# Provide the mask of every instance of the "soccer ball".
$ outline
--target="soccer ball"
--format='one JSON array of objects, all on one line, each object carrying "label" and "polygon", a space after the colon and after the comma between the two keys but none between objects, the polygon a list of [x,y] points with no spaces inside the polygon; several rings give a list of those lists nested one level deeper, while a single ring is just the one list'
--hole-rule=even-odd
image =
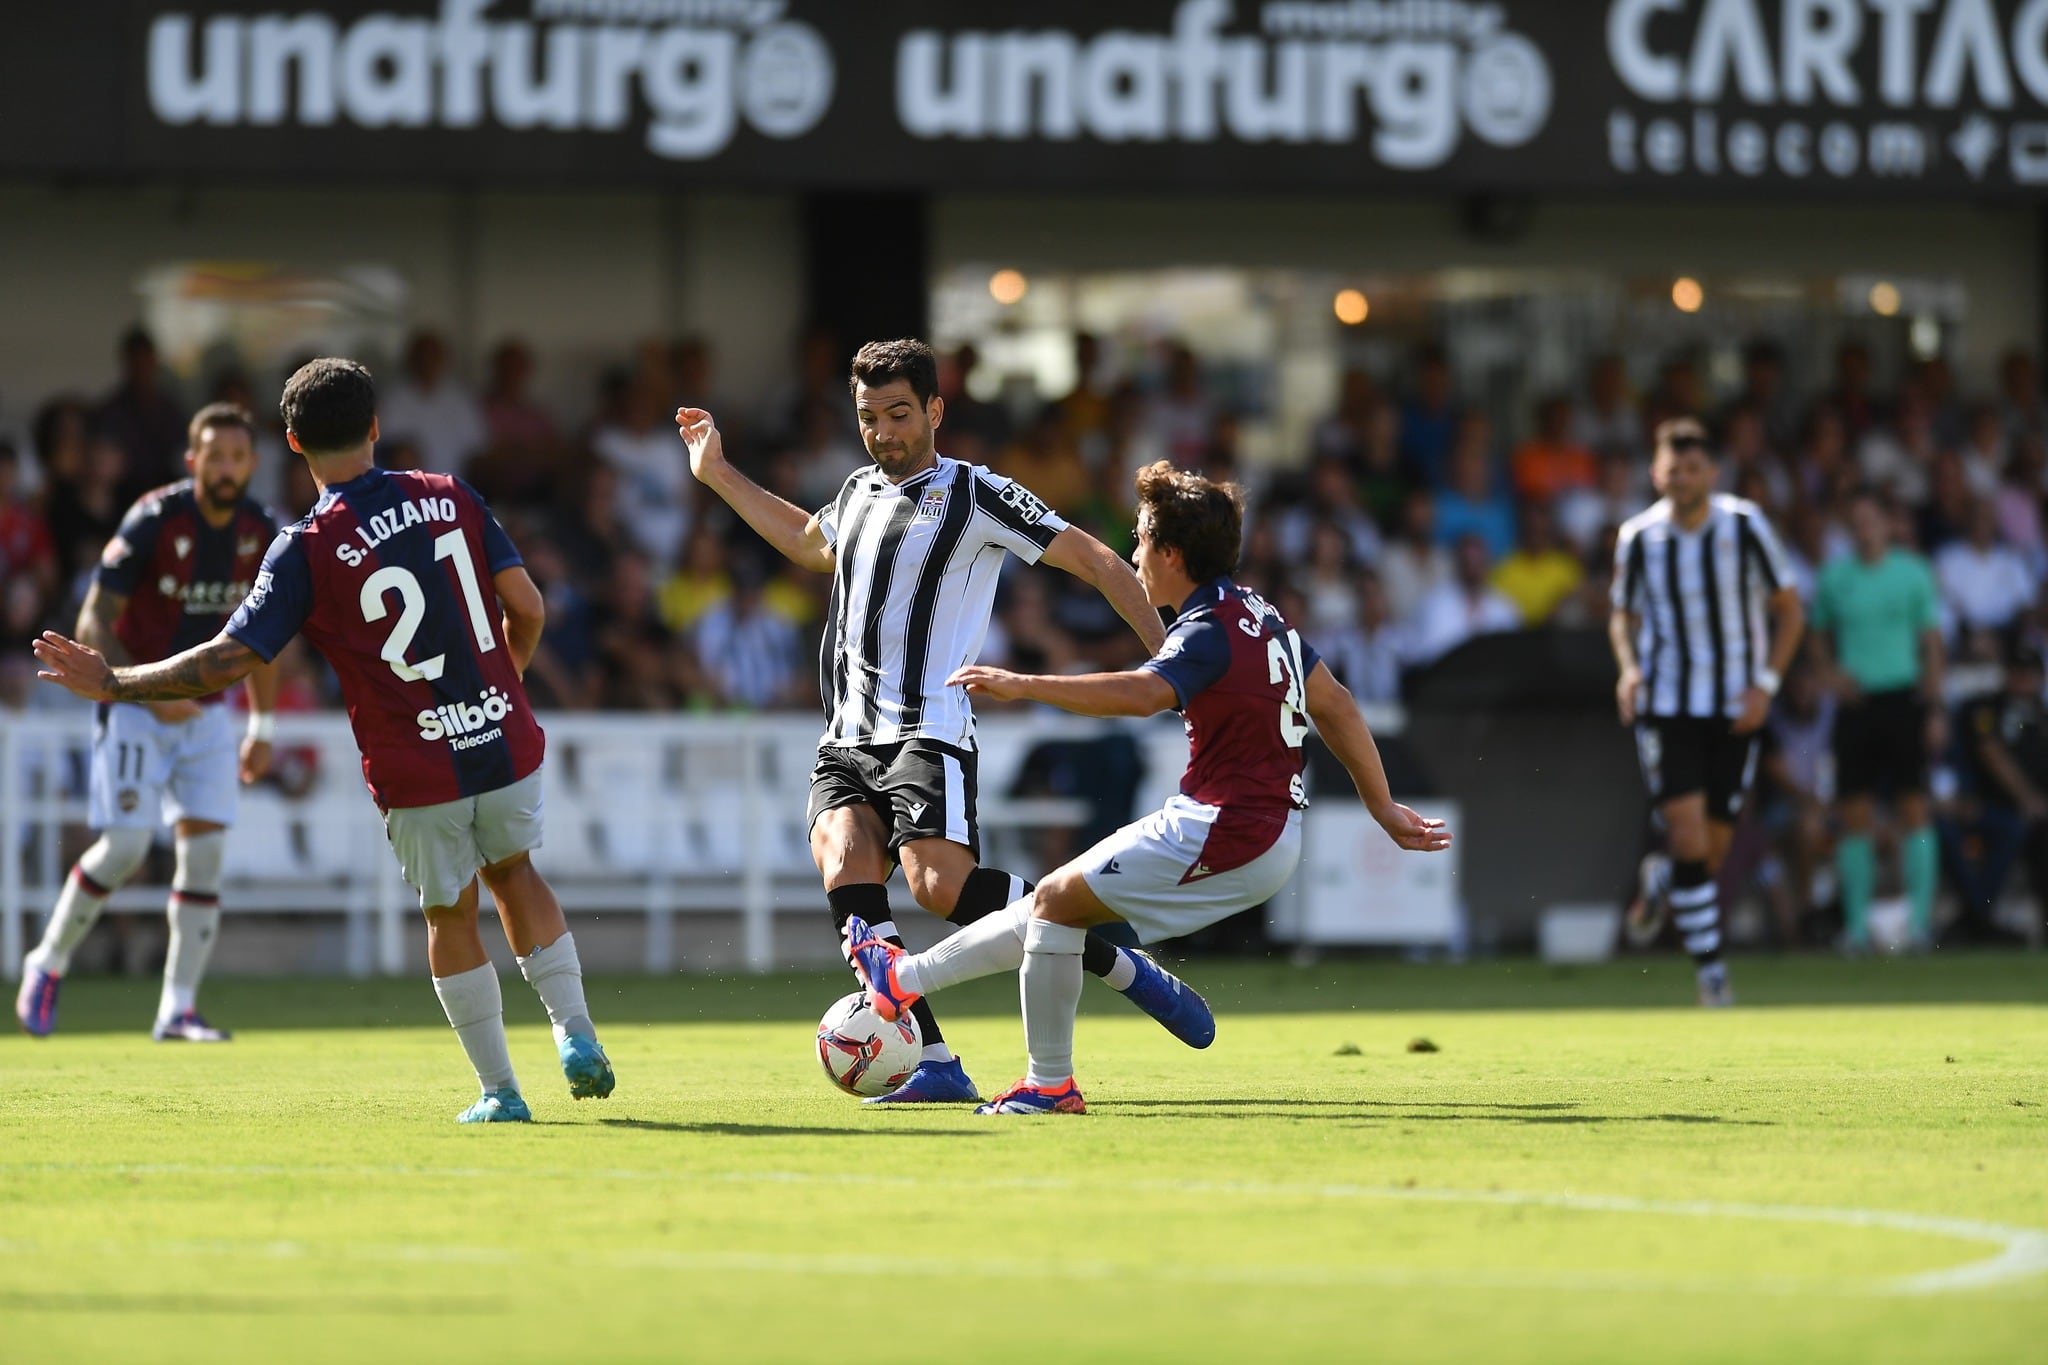
[{"label": "soccer ball", "polygon": [[888,1093],[902,1084],[919,1064],[923,1048],[921,1031],[914,1017],[907,1014],[894,1023],[886,1022],[873,1010],[865,992],[854,992],[837,1001],[822,1017],[817,1030],[817,1056],[828,1080],[847,1093],[868,1098]]}]

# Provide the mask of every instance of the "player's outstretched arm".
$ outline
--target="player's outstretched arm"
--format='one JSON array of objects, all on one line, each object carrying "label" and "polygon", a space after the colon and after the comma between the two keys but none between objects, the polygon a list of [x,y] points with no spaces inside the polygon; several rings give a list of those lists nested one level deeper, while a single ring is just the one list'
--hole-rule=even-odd
[{"label": "player's outstretched arm", "polygon": [[685,406],[677,411],[675,420],[688,449],[693,476],[720,496],[747,523],[779,552],[799,566],[820,573],[831,572],[836,564],[836,552],[818,525],[817,518],[754,483],[727,462],[722,447],[722,438],[709,411]]},{"label": "player's outstretched arm", "polygon": [[523,566],[514,565],[500,571],[492,578],[502,611],[501,622],[511,656],[519,673],[523,678],[537,650],[545,624],[545,604],[543,596]]},{"label": "player's outstretched arm", "polygon": [[1178,701],[1172,685],[1157,673],[1143,670],[1077,675],[1027,675],[982,665],[972,665],[956,670],[947,680],[947,686],[964,686],[971,694],[999,701],[1030,700],[1053,705],[1078,714],[1099,717],[1143,717],[1173,708]]},{"label": "player's outstretched arm", "polygon": [[51,630],[32,644],[41,667],[38,676],[93,701],[145,702],[196,698],[216,693],[239,681],[264,662],[252,649],[225,633],[162,662],[114,668],[100,652]]},{"label": "player's outstretched arm", "polygon": [[1351,693],[1319,661],[1309,677],[1305,698],[1309,714],[1318,733],[1347,769],[1367,809],[1398,846],[1413,851],[1439,851],[1449,846],[1453,837],[1443,821],[1425,818],[1393,799],[1375,743]]},{"label": "player's outstretched arm", "polygon": [[1041,561],[1071,574],[1095,587],[1140,637],[1149,655],[1156,655],[1164,643],[1165,631],[1157,610],[1150,603],[1131,565],[1093,536],[1071,525],[1059,531],[1044,552]]}]

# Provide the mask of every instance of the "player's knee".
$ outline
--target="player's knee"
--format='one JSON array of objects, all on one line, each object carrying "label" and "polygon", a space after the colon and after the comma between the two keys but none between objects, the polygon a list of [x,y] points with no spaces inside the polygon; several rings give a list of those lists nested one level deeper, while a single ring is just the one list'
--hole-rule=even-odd
[{"label": "player's knee", "polygon": [[1032,895],[1031,917],[1058,923],[1067,923],[1069,915],[1075,908],[1077,883],[1081,883],[1081,874],[1070,868],[1063,867],[1047,875],[1037,886]]},{"label": "player's knee", "polygon": [[110,888],[118,887],[134,874],[147,856],[152,842],[152,835],[149,830],[137,828],[112,828],[102,832],[100,838],[78,859],[78,864],[95,883]]},{"label": "player's knee", "polygon": [[217,895],[221,885],[224,862],[226,837],[225,830],[209,829],[200,832],[180,835],[175,842],[176,866],[173,885],[182,890]]}]

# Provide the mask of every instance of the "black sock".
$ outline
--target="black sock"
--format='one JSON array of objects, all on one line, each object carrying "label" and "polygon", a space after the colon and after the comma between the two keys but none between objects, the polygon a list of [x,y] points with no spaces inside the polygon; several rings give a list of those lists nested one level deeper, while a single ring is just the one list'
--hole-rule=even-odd
[{"label": "black sock", "polygon": [[953,910],[946,918],[954,927],[963,927],[1006,907],[1035,888],[1033,883],[997,868],[976,867],[963,882]]},{"label": "black sock", "polygon": [[[847,918],[857,915],[871,926],[893,922],[886,885],[878,883],[858,883],[827,890],[828,903],[836,930],[843,940]],[[911,1012],[918,1022],[926,1046],[944,1043],[943,1034],[927,1002],[922,997],[911,1006]],[[899,934],[884,935],[884,941],[899,947],[905,946]]]},{"label": "black sock", "polygon": [[1118,958],[1118,948],[1096,930],[1090,930],[1084,942],[1082,954],[1082,963],[1085,973],[1104,978],[1114,967]]},{"label": "black sock", "polygon": [[1670,899],[1674,923],[1681,935],[1684,946],[1701,968],[1719,961],[1721,945],[1720,920],[1715,881],[1704,860],[1674,861]]}]

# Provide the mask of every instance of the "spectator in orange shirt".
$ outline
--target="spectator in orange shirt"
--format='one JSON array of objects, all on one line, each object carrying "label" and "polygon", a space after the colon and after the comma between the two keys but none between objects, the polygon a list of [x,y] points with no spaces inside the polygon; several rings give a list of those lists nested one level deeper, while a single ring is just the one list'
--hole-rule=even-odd
[{"label": "spectator in orange shirt", "polygon": [[1514,452],[1511,464],[1512,479],[1519,498],[1549,504],[1566,490],[1592,487],[1597,479],[1597,463],[1591,452],[1571,439],[1572,409],[1568,398],[1554,395],[1540,402],[1536,415],[1537,433]]}]

